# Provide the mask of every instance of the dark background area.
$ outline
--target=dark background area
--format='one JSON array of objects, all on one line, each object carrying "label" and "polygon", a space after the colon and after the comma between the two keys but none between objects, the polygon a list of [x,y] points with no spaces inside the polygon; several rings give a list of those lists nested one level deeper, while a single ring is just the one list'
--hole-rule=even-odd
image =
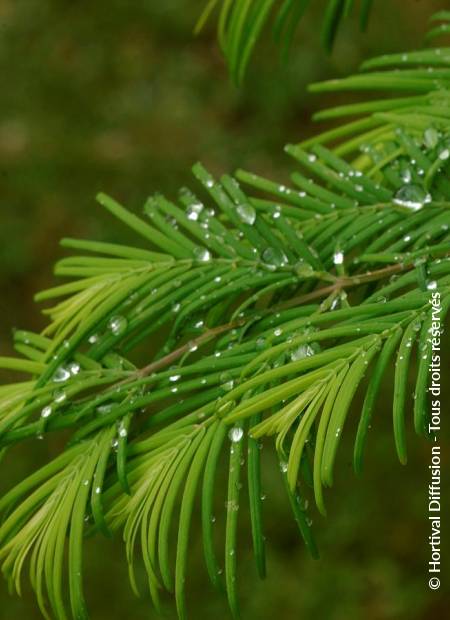
[{"label": "dark background area", "polygon": [[[50,266],[62,253],[57,242],[63,235],[130,242],[134,238],[97,205],[93,197],[101,189],[138,212],[150,192],[163,191],[174,198],[180,185],[195,185],[188,170],[199,159],[216,174],[242,167],[284,181],[293,165],[281,150],[285,142],[296,142],[316,131],[309,118],[314,110],[334,102],[330,96],[320,98],[305,93],[308,82],[343,75],[356,69],[362,60],[374,54],[407,50],[420,46],[432,11],[447,7],[447,1],[378,0],[368,32],[362,35],[352,19],[342,26],[332,58],[320,48],[318,32],[323,4],[319,1],[300,26],[287,66],[280,65],[269,33],[262,39],[242,89],[231,85],[211,25],[197,38],[191,32],[203,0],[52,0],[0,0],[0,355],[11,355],[10,332],[13,327],[41,328],[45,321],[32,301],[33,293],[54,283]],[[322,560],[309,560],[297,534],[276,468],[268,455],[264,478],[269,577],[264,584],[257,579],[251,557],[249,532],[243,523],[238,554],[243,617],[247,620],[314,618],[326,620],[430,620],[447,618],[450,600],[448,533],[443,552],[442,590],[430,593],[427,573],[429,528],[426,509],[430,445],[410,435],[410,463],[403,469],[396,460],[391,429],[390,388],[386,387],[374,420],[365,475],[358,481],[351,470],[353,429],[350,423],[341,450],[335,488],[327,493],[329,518],[314,517]],[[129,586],[121,540],[108,541],[99,537],[86,544],[86,585],[92,620],[155,619],[148,597],[136,601]],[[198,620],[229,618],[226,603],[207,584],[198,529],[194,531],[189,581],[191,618]],[[2,487],[35,468],[47,449],[41,442],[28,443],[2,461]],[[25,585],[23,599],[9,598],[5,582],[0,582],[0,619],[40,619],[31,591]],[[448,475],[443,481],[444,502],[450,502]],[[450,451],[448,442],[443,447],[445,472]],[[174,618],[173,606],[168,602],[168,618]]]}]

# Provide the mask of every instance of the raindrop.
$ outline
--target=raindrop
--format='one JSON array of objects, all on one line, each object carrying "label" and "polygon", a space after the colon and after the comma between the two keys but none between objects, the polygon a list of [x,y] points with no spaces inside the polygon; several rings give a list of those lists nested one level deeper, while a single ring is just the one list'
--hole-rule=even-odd
[{"label": "raindrop", "polygon": [[242,428],[236,426],[231,429],[228,434],[230,441],[234,443],[238,443],[242,438],[244,433]]},{"label": "raindrop", "polygon": [[68,365],[68,369],[71,375],[73,376],[77,375],[80,371],[80,365],[76,362],[72,362]]},{"label": "raindrop", "polygon": [[430,290],[435,290],[437,287],[437,282],[435,281],[430,281],[427,285],[427,289]]},{"label": "raindrop", "polygon": [[334,253],[333,257],[333,261],[335,265],[339,265],[343,264],[344,260],[344,256],[343,252],[339,251],[338,251]]},{"label": "raindrop", "polygon": [[256,341],[256,348],[257,350],[261,350],[265,348],[267,343],[266,344],[266,339],[262,337],[259,337]]},{"label": "raindrop", "polygon": [[211,258],[211,254],[206,248],[198,246],[194,249],[194,255],[196,259],[202,262],[208,262]]},{"label": "raindrop", "polygon": [[309,501],[305,498],[300,498],[300,506],[301,510],[305,511],[307,510],[309,505]]},{"label": "raindrop", "polygon": [[111,318],[108,323],[108,328],[110,329],[114,336],[119,336],[124,333],[127,327],[128,323],[126,318],[118,315]]},{"label": "raindrop", "polygon": [[232,411],[235,406],[235,401],[231,400],[225,402],[221,402],[219,399],[217,406],[216,411],[218,417],[222,417],[229,413],[231,411]]},{"label": "raindrop", "polygon": [[394,203],[408,208],[414,210],[419,210],[426,204],[432,201],[431,195],[418,185],[410,184],[411,185],[406,185],[400,188],[395,195],[394,199]]},{"label": "raindrop", "polygon": [[108,404],[99,405],[96,409],[96,413],[101,416],[109,414],[113,408],[113,405],[110,403],[106,403]]},{"label": "raindrop", "polygon": [[56,382],[63,382],[67,381],[70,377],[71,376],[69,371],[65,368],[61,366],[55,371],[55,372],[53,376],[53,381]]},{"label": "raindrop", "polygon": [[41,412],[41,417],[43,418],[47,418],[51,415],[52,411],[52,407],[48,405],[43,408]]},{"label": "raindrop", "polygon": [[295,269],[295,271],[298,276],[302,277],[306,277],[310,276],[313,272],[314,271],[312,266],[308,263],[304,261],[300,261],[296,264]]},{"label": "raindrop", "polygon": [[314,355],[314,351],[312,347],[308,344],[303,344],[301,345],[291,352],[291,360],[293,361],[297,361]]},{"label": "raindrop", "polygon": [[434,148],[437,144],[439,139],[439,135],[438,131],[434,128],[430,128],[426,129],[424,133],[424,143],[426,147],[431,148],[429,149]]},{"label": "raindrop", "polygon": [[267,247],[262,254],[262,258],[265,263],[278,267],[284,266],[287,262],[287,258],[283,251],[277,248]]},{"label": "raindrop", "polygon": [[55,403],[61,403],[65,401],[67,397],[66,392],[63,390],[58,390],[54,392],[53,396]]},{"label": "raindrop", "polygon": [[407,166],[400,171],[400,176],[404,183],[408,184],[411,183],[412,178],[412,174],[410,169]]},{"label": "raindrop", "polygon": [[196,222],[200,214],[203,209],[203,205],[200,203],[193,203],[188,207],[187,211],[187,215],[188,219]]},{"label": "raindrop", "polygon": [[232,390],[234,386],[234,382],[233,380],[229,380],[221,385],[221,388],[226,391],[230,391]]},{"label": "raindrop", "polygon": [[247,204],[242,204],[238,206],[236,210],[240,220],[246,224],[253,225],[256,219],[256,211],[251,205]]},{"label": "raindrop", "polygon": [[[225,502],[225,505],[228,511],[233,511],[235,512],[239,510],[239,504],[236,503],[236,501],[232,500]],[[233,555],[235,551],[231,550],[229,555]]]}]

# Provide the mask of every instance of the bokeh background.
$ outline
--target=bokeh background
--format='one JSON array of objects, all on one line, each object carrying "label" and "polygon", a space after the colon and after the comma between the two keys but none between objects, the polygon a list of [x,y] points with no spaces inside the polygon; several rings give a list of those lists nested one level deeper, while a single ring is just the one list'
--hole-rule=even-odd
[{"label": "bokeh background", "polygon": [[[421,0],[379,0],[367,34],[362,35],[351,20],[341,28],[334,55],[328,58],[318,44],[322,3],[318,1],[301,25],[287,66],[280,66],[269,33],[262,39],[244,85],[238,90],[230,82],[216,43],[212,25],[195,39],[191,31],[204,0],[0,0],[0,355],[11,354],[10,333],[12,327],[41,328],[44,323],[38,307],[31,302],[34,292],[53,283],[51,265],[62,253],[57,241],[63,236],[133,241],[94,201],[95,193],[102,189],[138,212],[150,192],[162,191],[173,197],[181,185],[191,185],[190,166],[199,159],[214,172],[233,171],[238,165],[283,181],[292,165],[281,149],[285,142],[298,141],[316,130],[309,119],[313,110],[334,102],[329,96],[319,99],[306,93],[306,83],[354,71],[362,59],[374,54],[411,49],[421,44],[432,11],[447,7],[447,1]],[[401,468],[394,454],[387,389],[378,410],[364,478],[357,480],[351,470],[351,426],[341,451],[336,487],[328,494],[329,518],[314,517],[322,560],[309,560],[297,535],[277,472],[268,455],[264,477],[269,576],[265,583],[258,580],[251,559],[249,533],[243,526],[238,550],[243,619],[248,620],[316,618],[320,620],[439,620],[449,617],[450,597],[448,526],[443,541],[443,580],[438,593],[427,588],[428,528],[426,517],[429,445],[412,437],[408,468]],[[96,539],[86,544],[86,587],[93,620],[155,619],[147,596],[137,601],[130,592],[121,542]],[[229,618],[226,603],[207,584],[198,533],[194,531],[189,582],[191,618],[198,620]],[[1,489],[35,468],[46,455],[42,442],[33,442],[14,450],[1,463]],[[0,620],[40,618],[31,591],[25,586],[23,599],[9,597],[5,583],[0,582]],[[443,479],[444,502],[450,504],[448,474]],[[449,463],[450,445],[444,445],[444,472]],[[176,617],[168,599],[167,618]]]}]

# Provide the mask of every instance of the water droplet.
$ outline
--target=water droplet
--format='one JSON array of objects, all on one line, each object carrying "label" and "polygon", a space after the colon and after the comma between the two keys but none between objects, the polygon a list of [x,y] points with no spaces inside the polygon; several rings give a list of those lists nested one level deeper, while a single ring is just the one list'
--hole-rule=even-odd
[{"label": "water droplet", "polygon": [[308,344],[302,344],[292,351],[290,356],[292,361],[297,361],[314,355],[314,351],[312,347]]},{"label": "water droplet", "polygon": [[73,376],[77,375],[80,371],[80,365],[76,362],[72,362],[68,365],[68,369],[71,375]]},{"label": "water droplet", "polygon": [[173,375],[169,377],[169,381],[174,382],[178,381],[179,380],[181,375],[179,374],[177,375]]},{"label": "water droplet", "polygon": [[211,258],[211,254],[206,248],[198,246],[194,249],[194,255],[196,259],[202,262],[207,262],[212,259]]},{"label": "water droplet", "polygon": [[309,505],[309,501],[305,498],[301,497],[299,501],[301,510],[305,511],[307,510]]},{"label": "water droplet", "polygon": [[267,344],[266,339],[262,337],[259,337],[256,341],[256,348],[257,350],[261,350],[265,348]]},{"label": "water droplet", "polygon": [[235,443],[239,442],[242,438],[244,433],[242,428],[236,426],[229,430],[228,436],[231,442]]},{"label": "water droplet", "polygon": [[262,254],[262,258],[265,263],[272,265],[276,267],[280,267],[286,265],[287,261],[287,258],[283,251],[277,248],[267,247]]},{"label": "water droplet", "polygon": [[96,413],[101,416],[109,414],[113,408],[113,404],[109,403],[105,403],[107,404],[103,404],[96,407]]},{"label": "water droplet", "polygon": [[55,403],[57,403],[59,404],[65,401],[67,397],[67,395],[65,391],[63,390],[58,390],[54,392],[53,396]]},{"label": "water droplet", "polygon": [[94,344],[98,342],[99,338],[98,334],[93,334],[89,337],[88,341],[90,344]]},{"label": "water droplet", "polygon": [[203,204],[199,203],[194,203],[190,205],[189,206],[187,210],[187,215],[188,219],[193,221],[197,221],[198,218],[203,209]]},{"label": "water droplet", "polygon": [[256,211],[251,205],[247,204],[242,204],[238,206],[236,210],[240,220],[246,224],[253,225],[256,219]]},{"label": "water droplet", "polygon": [[296,264],[295,269],[295,271],[298,276],[303,277],[310,277],[313,272],[314,271],[312,265],[304,261],[300,261]]},{"label": "water droplet", "polygon": [[439,139],[439,135],[438,131],[434,128],[430,128],[426,129],[424,133],[424,143],[426,147],[431,149],[432,148],[436,147],[437,144]]},{"label": "water droplet", "polygon": [[108,328],[110,329],[114,336],[119,336],[124,333],[127,327],[128,323],[126,318],[118,315],[111,318],[108,323]]},{"label": "water droplet", "polygon": [[[225,505],[227,509],[227,511],[238,511],[239,509],[239,505],[236,501],[232,500],[225,502]],[[233,555],[234,553],[233,549],[231,552],[230,550],[230,555]]]},{"label": "water droplet", "polygon": [[400,176],[402,180],[405,184],[407,184],[411,183],[412,178],[412,174],[410,169],[409,167],[405,167],[400,170]]},{"label": "water droplet", "polygon": [[333,257],[333,261],[335,265],[339,265],[343,264],[344,260],[344,256],[343,252],[339,251],[338,251],[334,253]]},{"label": "water droplet", "polygon": [[437,282],[435,281],[431,281],[427,283],[427,289],[430,290],[435,290],[437,287]]},{"label": "water droplet", "polygon": [[406,185],[400,188],[395,195],[394,199],[394,203],[408,208],[414,210],[419,210],[427,203],[431,202],[432,198],[422,187],[414,184]]},{"label": "water droplet", "polygon": [[282,329],[279,327],[278,327],[273,331],[275,332],[273,332],[276,337],[278,337],[282,335]]},{"label": "water droplet", "polygon": [[233,380],[229,380],[221,385],[221,388],[227,392],[232,390],[234,386],[234,382]]},{"label": "water droplet", "polygon": [[48,405],[44,407],[41,412],[41,417],[44,418],[48,418],[52,413],[52,407]]},{"label": "water droplet", "polygon": [[67,381],[70,377],[71,375],[69,371],[65,368],[61,366],[55,371],[55,372],[53,376],[53,381],[56,382],[63,382]]}]

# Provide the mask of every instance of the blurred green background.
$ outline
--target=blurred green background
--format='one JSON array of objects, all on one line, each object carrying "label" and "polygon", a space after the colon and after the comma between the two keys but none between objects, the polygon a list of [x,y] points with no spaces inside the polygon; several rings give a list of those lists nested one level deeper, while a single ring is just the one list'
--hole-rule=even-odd
[{"label": "blurred green background", "polygon": [[[301,25],[287,66],[280,66],[269,34],[262,39],[243,88],[237,90],[230,82],[211,26],[195,39],[191,29],[204,4],[203,0],[0,0],[0,353],[11,354],[10,333],[12,327],[42,328],[43,320],[31,298],[36,291],[53,283],[51,264],[62,252],[57,243],[62,235],[111,240],[133,240],[93,200],[101,189],[138,211],[149,193],[160,190],[174,197],[180,185],[191,184],[190,166],[199,159],[214,172],[230,171],[241,166],[283,181],[293,165],[282,152],[284,142],[297,141],[317,130],[310,122],[311,111],[334,101],[306,94],[306,83],[354,71],[363,58],[374,54],[411,49],[420,45],[432,11],[447,7],[447,1],[379,0],[368,32],[362,35],[351,20],[341,28],[334,54],[330,59],[320,48],[318,32],[323,4],[319,1]],[[427,587],[428,525],[426,518],[429,446],[411,437],[410,464],[401,469],[394,453],[387,393],[377,412],[365,476],[357,481],[351,470],[351,426],[342,447],[336,487],[328,494],[329,518],[314,517],[322,556],[318,563],[309,559],[297,536],[278,476],[268,453],[265,481],[269,579],[258,581],[252,562],[248,529],[242,526],[239,560],[243,619],[248,620],[316,618],[326,620],[434,620],[449,617],[450,579],[435,593]],[[86,586],[93,620],[154,619],[147,596],[137,601],[130,592],[121,542],[98,539],[86,543]],[[229,618],[226,602],[206,584],[199,533],[195,529],[190,569],[190,607],[193,620]],[[48,448],[36,442],[12,451],[2,463],[2,488],[36,467]],[[23,599],[9,597],[5,583],[0,584],[0,620],[39,618],[32,594],[25,586]],[[449,548],[447,536],[442,576],[448,575]],[[443,481],[447,507],[450,497],[448,476]],[[448,443],[443,446],[445,470],[450,452]],[[169,599],[167,617],[175,616]]]}]

